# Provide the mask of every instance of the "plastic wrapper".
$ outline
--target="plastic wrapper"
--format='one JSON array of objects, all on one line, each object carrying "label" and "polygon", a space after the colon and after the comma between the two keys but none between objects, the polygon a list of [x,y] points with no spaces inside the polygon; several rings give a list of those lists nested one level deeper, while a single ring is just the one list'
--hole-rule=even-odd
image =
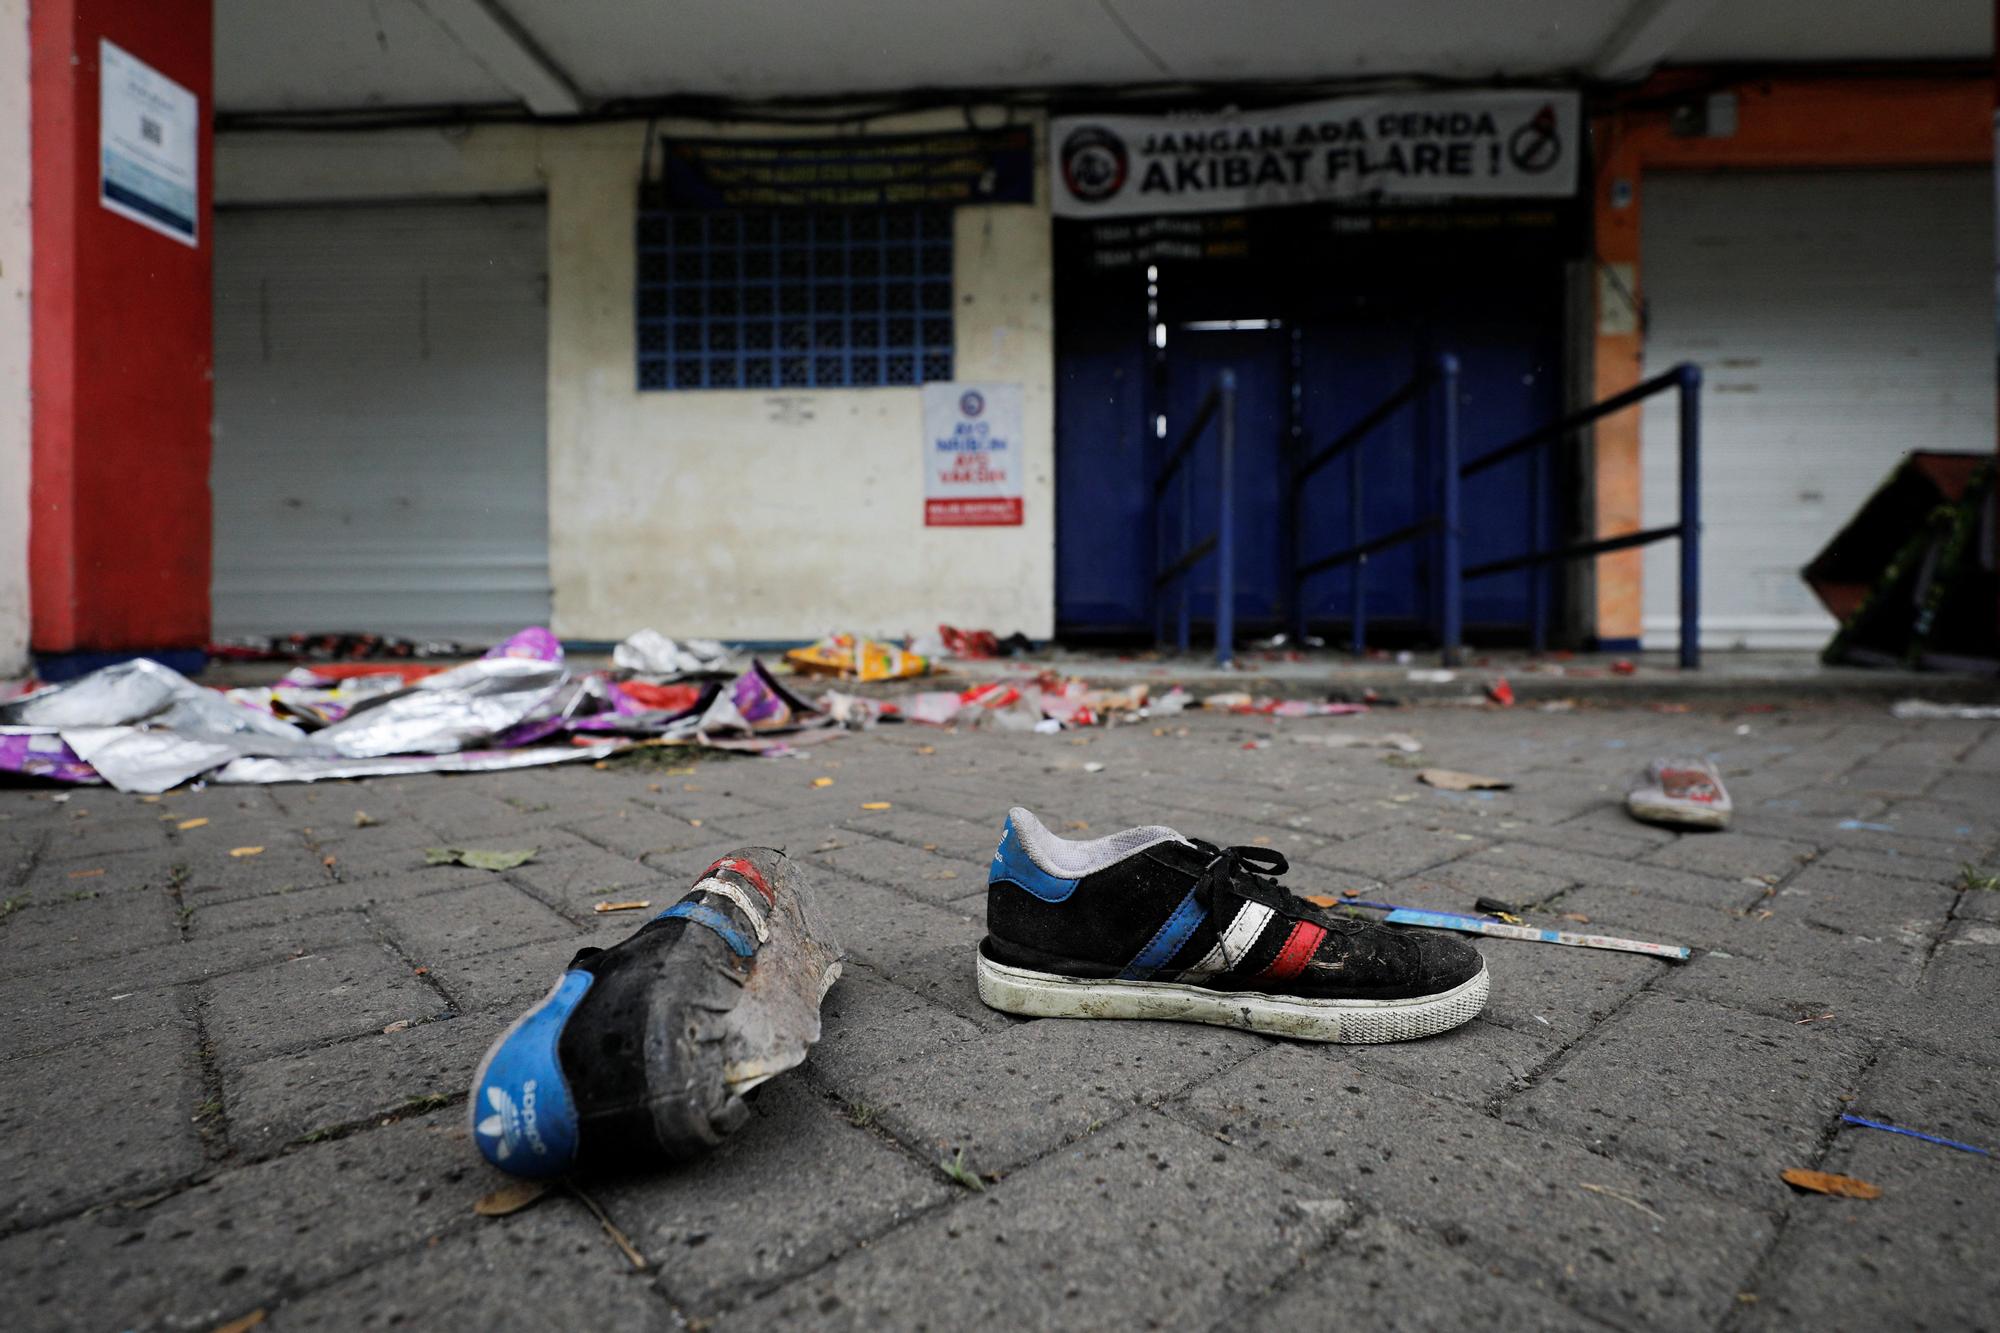
[{"label": "plastic wrapper", "polygon": [[648,677],[671,678],[686,675],[716,673],[728,669],[729,651],[719,642],[701,639],[673,640],[650,628],[631,635],[614,649],[613,662],[618,668]]},{"label": "plastic wrapper", "polygon": [[930,662],[922,656],[891,645],[848,634],[836,634],[807,647],[788,651],[785,658],[798,670],[813,673],[838,675],[862,681],[880,681],[921,676],[931,671]]},{"label": "plastic wrapper", "polygon": [[260,784],[403,775],[436,772],[485,772],[509,770],[582,760],[599,760],[629,747],[633,742],[622,740],[584,746],[568,745],[535,747],[507,750],[474,750],[442,755],[397,755],[366,759],[312,756],[293,758],[244,758],[231,761],[212,774],[211,781],[227,784]]},{"label": "plastic wrapper", "polygon": [[0,727],[0,772],[70,783],[96,783],[102,781],[96,770],[82,760],[53,729],[27,727]]}]

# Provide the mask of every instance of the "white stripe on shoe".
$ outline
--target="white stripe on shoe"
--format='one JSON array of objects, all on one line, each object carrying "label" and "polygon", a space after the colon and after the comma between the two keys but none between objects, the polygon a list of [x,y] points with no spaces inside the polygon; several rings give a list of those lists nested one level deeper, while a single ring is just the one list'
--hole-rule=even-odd
[{"label": "white stripe on shoe", "polygon": [[1235,966],[1251,952],[1274,913],[1272,907],[1256,903],[1245,903],[1205,956],[1184,972],[1182,976],[1200,976],[1225,971]]},{"label": "white stripe on shoe", "polygon": [[763,903],[741,887],[714,875],[697,883],[688,893],[705,892],[726,898],[739,907],[749,919],[760,943],[768,942],[769,932]]}]

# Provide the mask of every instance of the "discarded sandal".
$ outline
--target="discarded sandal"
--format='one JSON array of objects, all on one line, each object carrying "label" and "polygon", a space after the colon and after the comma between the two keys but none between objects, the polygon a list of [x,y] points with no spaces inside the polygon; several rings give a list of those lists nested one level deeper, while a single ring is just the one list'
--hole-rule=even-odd
[{"label": "discarded sandal", "polygon": [[596,1163],[679,1162],[704,1154],[748,1119],[742,1096],[772,1076],[800,1064],[819,1036],[819,1003],[840,973],[842,953],[824,924],[805,870],[778,851],[748,847],[716,861],[683,898],[612,949],[583,949],[544,998],[508,1028],[488,1051],[474,1078],[470,1109],[474,1140],[488,1163],[516,1175],[547,1178]]},{"label": "discarded sandal", "polygon": [[1717,768],[1710,762],[1698,759],[1655,758],[1626,796],[1627,811],[1641,821],[1679,828],[1718,830],[1728,827],[1734,809]]},{"label": "discarded sandal", "polygon": [[1029,1016],[1166,1019],[1211,1023],[1313,1041],[1373,1044],[1426,1037],[1466,1023],[1483,1009],[1490,988],[1484,958],[1469,942],[1438,932],[1402,929],[1320,909],[1289,893],[1270,877],[1289,868],[1282,854],[1259,845],[1223,848],[1153,825],[1082,843],[1054,836],[1025,808],[1012,809],[989,871],[988,934],[977,952],[980,998],[994,1009]]}]

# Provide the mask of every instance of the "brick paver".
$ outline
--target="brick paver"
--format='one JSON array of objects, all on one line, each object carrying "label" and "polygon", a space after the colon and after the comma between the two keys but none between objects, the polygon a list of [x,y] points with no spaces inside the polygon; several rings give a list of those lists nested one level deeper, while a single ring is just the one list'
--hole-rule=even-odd
[{"label": "brick paver", "polygon": [[[1752,712],[1426,708],[1292,723],[1205,715],[1057,737],[884,728],[780,761],[676,753],[609,767],[166,794],[0,790],[0,1265],[11,1328],[206,1328],[262,1310],[268,1327],[1197,1328],[1986,1327],[2000,1305],[1996,1161],[1840,1122],[1846,1109],[2000,1149],[2000,891],[1973,886],[2000,870],[2000,724],[1897,720],[1858,702]],[[984,1009],[971,982],[986,857],[1006,807],[1019,802],[1081,836],[1146,821],[1286,852],[1295,886],[1464,910],[1484,894],[1603,930],[1694,945],[1689,964],[1489,939],[1493,1001],[1475,1023],[1428,1042],[1381,1048],[1316,1048],[1211,1028],[1015,1019]],[[809,866],[850,956],[812,1059],[756,1094],[754,1120],[711,1159],[685,1170],[586,1181],[505,1219],[471,1212],[504,1179],[480,1164],[464,1126],[464,1092],[483,1049],[580,946],[620,939],[640,918],[593,913],[602,898],[673,899],[713,856],[748,841],[780,845]],[[1617,806],[1626,778],[1658,750],[1714,755],[1738,797],[1734,832],[1684,836],[1632,823]],[[506,873],[425,865],[426,846],[537,847],[536,860]],[[1792,1166],[1848,1172],[1882,1187],[1871,1202],[1791,1193],[1777,1175]],[[1412,731],[1422,756],[1294,743],[1297,735]],[[1508,777],[1512,791],[1449,794],[1414,781],[1424,763]],[[641,1270],[611,1241],[592,1204],[637,1248]]]}]

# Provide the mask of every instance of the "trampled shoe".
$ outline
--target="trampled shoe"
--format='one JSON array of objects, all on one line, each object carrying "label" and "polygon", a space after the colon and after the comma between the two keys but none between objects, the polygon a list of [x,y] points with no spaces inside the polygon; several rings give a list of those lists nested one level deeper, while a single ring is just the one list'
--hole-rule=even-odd
[{"label": "trampled shoe", "polygon": [[820,1033],[819,1004],[840,973],[841,951],[823,922],[804,869],[778,851],[746,847],[715,862],[683,897],[616,946],[581,950],[547,995],[496,1039],[475,1074],[469,1106],[474,1140],[488,1163],[516,1175],[544,1178],[603,1164],[624,1166],[687,1160],[710,1150],[749,1117],[742,1096],[769,1078],[801,1063]]},{"label": "trampled shoe", "polygon": [[1271,877],[1289,868],[1283,854],[1260,846],[1221,847],[1154,825],[1087,841],[1067,840],[1049,832],[1029,811],[1012,809],[989,870],[988,934],[978,949],[977,968],[981,1000],[995,1009],[1024,1016],[1167,1019],[1209,1023],[1322,1042],[1379,1043],[1426,1037],[1456,1027],[1482,1011],[1490,980],[1481,953],[1466,941],[1445,933],[1389,926],[1317,907],[1293,895]]}]

